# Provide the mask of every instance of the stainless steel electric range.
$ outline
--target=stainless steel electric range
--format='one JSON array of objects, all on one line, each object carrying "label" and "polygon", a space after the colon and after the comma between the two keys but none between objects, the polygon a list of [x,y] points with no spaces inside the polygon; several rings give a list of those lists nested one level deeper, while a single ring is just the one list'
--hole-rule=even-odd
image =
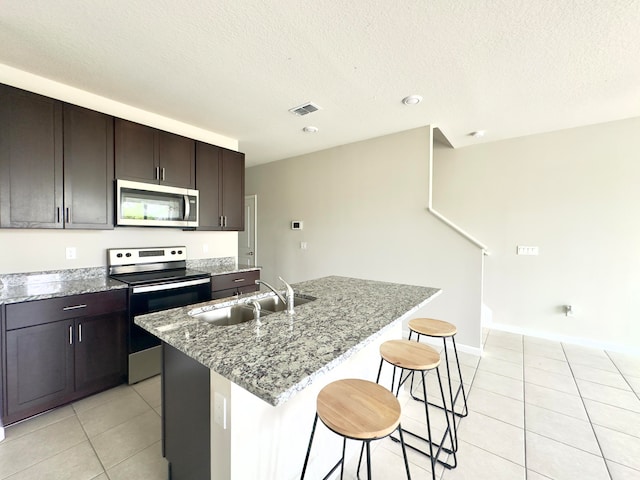
[{"label": "stainless steel electric range", "polygon": [[187,251],[185,246],[172,247],[107,249],[109,276],[129,285],[128,370],[128,383],[132,384],[160,373],[161,367],[161,343],[159,339],[133,323],[134,316],[211,300],[211,277],[208,273],[186,268]]}]

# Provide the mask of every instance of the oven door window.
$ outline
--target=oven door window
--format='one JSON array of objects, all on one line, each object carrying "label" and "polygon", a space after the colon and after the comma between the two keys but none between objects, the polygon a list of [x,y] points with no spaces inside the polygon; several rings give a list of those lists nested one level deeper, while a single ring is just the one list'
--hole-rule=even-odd
[{"label": "oven door window", "polygon": [[211,287],[209,282],[203,284],[181,288],[158,291],[130,294],[130,314],[132,318],[130,327],[130,352],[136,352],[161,344],[159,339],[133,323],[133,317],[140,315],[203,302],[211,299]]}]

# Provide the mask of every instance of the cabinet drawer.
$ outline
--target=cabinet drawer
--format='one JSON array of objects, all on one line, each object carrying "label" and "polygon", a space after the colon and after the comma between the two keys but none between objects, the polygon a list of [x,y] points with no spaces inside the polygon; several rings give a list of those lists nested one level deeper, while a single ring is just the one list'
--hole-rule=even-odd
[{"label": "cabinet drawer", "polygon": [[255,285],[255,280],[260,279],[260,273],[257,269],[253,271],[239,272],[237,273],[213,276],[212,279],[212,291],[225,290],[244,286]]},{"label": "cabinet drawer", "polygon": [[12,304],[6,305],[6,329],[10,330],[48,323],[55,321],[126,310],[127,306],[127,293],[126,289],[112,291],[78,295]]}]

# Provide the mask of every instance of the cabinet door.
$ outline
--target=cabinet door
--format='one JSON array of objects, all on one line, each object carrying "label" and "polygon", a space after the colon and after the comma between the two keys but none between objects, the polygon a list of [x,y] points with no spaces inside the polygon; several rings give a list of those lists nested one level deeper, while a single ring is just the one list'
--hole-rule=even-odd
[{"label": "cabinet door", "polygon": [[116,178],[151,183],[158,183],[159,173],[156,151],[156,130],[150,127],[125,120],[116,118],[115,123],[115,170]]},{"label": "cabinet door", "polygon": [[221,188],[222,194],[222,214],[224,217],[224,230],[240,231],[244,230],[244,165],[245,161],[243,153],[222,149],[222,184]]},{"label": "cabinet door", "polygon": [[113,153],[113,117],[80,107],[64,104],[64,186],[65,228],[104,229],[113,229],[114,158]]},{"label": "cabinet door", "polygon": [[68,321],[61,321],[10,331],[6,332],[6,378],[7,412],[9,416],[24,417],[41,412],[58,405],[73,393],[74,388],[73,369],[74,356],[73,351],[73,323]]},{"label": "cabinet door", "polygon": [[199,225],[198,230],[222,230],[221,219],[221,192],[219,187],[221,170],[220,166],[221,160],[221,148],[216,146],[200,142],[196,142],[196,187],[199,191]]},{"label": "cabinet door", "polygon": [[126,333],[127,319],[125,311],[89,317],[84,317],[75,321],[76,340],[75,345],[75,386],[78,393],[87,393],[104,389],[122,382],[126,374]]},{"label": "cabinet door", "polygon": [[195,141],[191,139],[163,131],[157,131],[158,139],[158,148],[160,171],[160,184],[186,188],[195,188]]},{"label": "cabinet door", "polygon": [[29,228],[62,228],[63,175],[62,146],[62,103],[56,100],[0,84],[0,227]]}]

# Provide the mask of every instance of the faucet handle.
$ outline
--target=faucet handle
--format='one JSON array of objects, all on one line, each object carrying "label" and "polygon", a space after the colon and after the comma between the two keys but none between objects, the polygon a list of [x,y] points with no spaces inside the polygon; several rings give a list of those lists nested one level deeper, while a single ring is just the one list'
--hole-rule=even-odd
[{"label": "faucet handle", "polygon": [[286,289],[292,292],[293,290],[293,289],[289,283],[288,283],[280,276],[279,275],[279,280],[285,285]]}]

